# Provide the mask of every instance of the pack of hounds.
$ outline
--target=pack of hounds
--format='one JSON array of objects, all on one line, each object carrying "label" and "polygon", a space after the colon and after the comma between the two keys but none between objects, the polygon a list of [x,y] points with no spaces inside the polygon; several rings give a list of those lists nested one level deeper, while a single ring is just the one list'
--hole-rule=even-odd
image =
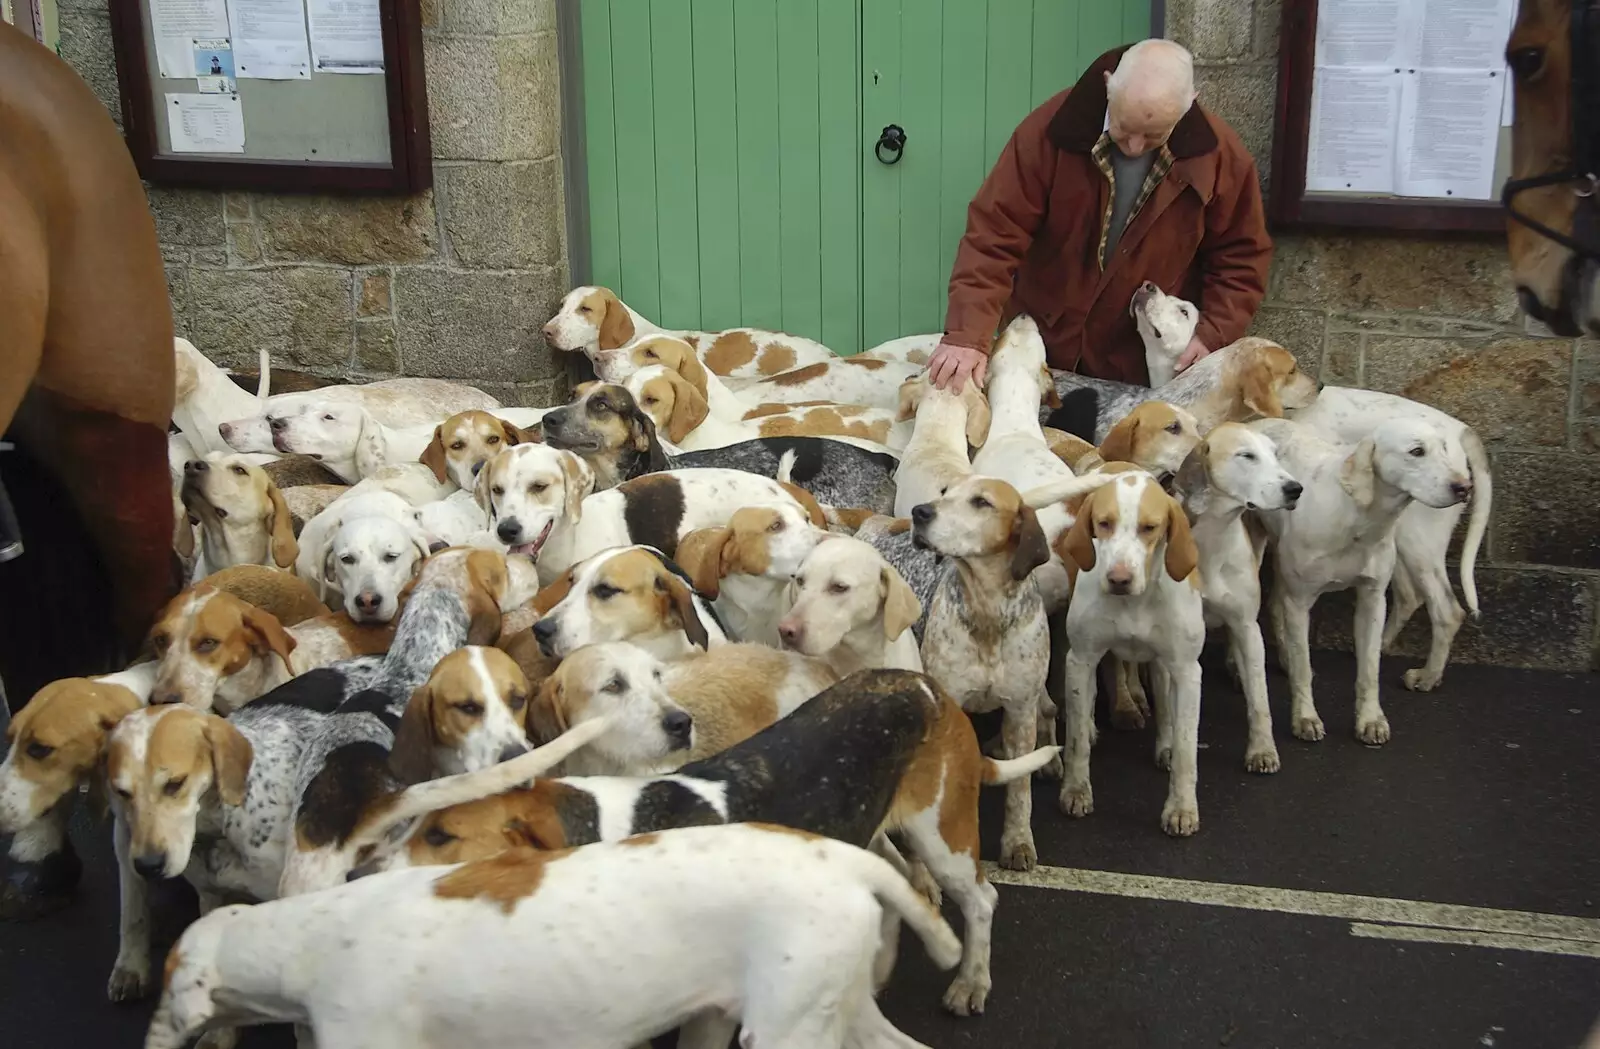
[{"label": "pack of hounds", "polygon": [[[15,717],[0,777],[0,824],[20,861],[61,849],[74,804],[109,806],[120,873],[120,940],[107,991],[116,1002],[160,994],[147,1049],[230,1045],[243,1025],[287,1022],[319,1049],[498,1046],[631,1049],[674,1029],[685,1049],[918,1046],[878,1011],[904,922],[951,980],[943,1005],[961,1017],[985,1010],[996,894],[978,857],[979,788],[1005,786],[1001,866],[1033,868],[1032,776],[1058,781],[1062,813],[1089,817],[1097,689],[1118,729],[1155,724],[1154,761],[1170,774],[1158,826],[1173,837],[1199,830],[1196,761],[1203,643],[1216,627],[1249,710],[1244,766],[1265,775],[1281,767],[1268,704],[1260,566],[1272,559],[1268,623],[1290,687],[1293,737],[1322,740],[1309,659],[1309,612],[1322,593],[1355,590],[1356,737],[1371,746],[1391,738],[1379,697],[1379,651],[1424,604],[1433,646],[1405,687],[1436,688],[1463,615],[1445,566],[1453,531],[1471,504],[1459,574],[1468,610],[1478,613],[1472,570],[1490,508],[1491,480],[1480,438],[1459,420],[1399,396],[1321,385],[1279,344],[1248,337],[1174,374],[1198,317],[1194,306],[1146,284],[1129,304],[1145,342],[1151,389],[1050,372],[1035,323],[1020,316],[996,340],[986,389],[936,390],[922,374],[938,335],[904,338],[850,358],[781,332],[665,332],[597,286],[574,289],[543,332],[554,348],[587,355],[598,377],[556,409],[507,408],[469,385],[408,378],[269,395],[267,368],[253,394],[180,338],[172,455],[177,550],[193,581],[158,617],[141,662],[111,676],[51,683]],[[152,969],[147,883],[183,877],[198,891],[202,915]],[[1002,731],[986,751],[966,715],[998,711]],[[1064,711],[1045,688],[1053,660],[1064,669]],[[938,911],[946,898],[962,913],[959,939]]]}]

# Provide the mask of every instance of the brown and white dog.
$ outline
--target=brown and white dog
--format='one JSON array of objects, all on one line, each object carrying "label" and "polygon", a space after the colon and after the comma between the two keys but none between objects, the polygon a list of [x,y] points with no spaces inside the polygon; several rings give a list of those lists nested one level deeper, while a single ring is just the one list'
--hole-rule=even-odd
[{"label": "brown and white dog", "polygon": [[825,660],[841,677],[859,670],[880,667],[920,671],[923,665],[911,627],[922,615],[921,602],[896,569],[871,545],[853,537],[832,535],[821,541],[802,563],[794,579],[793,602],[777,628],[783,647]]},{"label": "brown and white dog", "polygon": [[598,717],[608,717],[613,727],[565,763],[566,775],[636,775],[662,772],[716,754],[757,733],[836,682],[837,676],[821,661],[755,644],[730,644],[670,663],[629,642],[611,642],[580,647],[543,683],[530,719],[538,742],[549,742],[570,728]]},{"label": "brown and white dog", "polygon": [[463,490],[472,491],[477,473],[484,464],[505,448],[541,439],[538,434],[528,432],[485,411],[458,412],[436,427],[431,440],[421,453],[419,461],[431,470],[436,480],[443,484],[447,479]]},{"label": "brown and white dog", "polygon": [[733,513],[726,526],[695,530],[681,540],[674,558],[689,577],[696,592],[712,600],[712,606],[731,639],[780,647],[778,624],[787,611],[787,593],[794,571],[829,533],[816,526],[806,514],[794,507],[748,507]]},{"label": "brown and white dog", "polygon": [[638,545],[609,549],[573,566],[563,577],[541,591],[537,604],[547,609],[531,630],[546,654],[563,657],[584,646],[613,641],[629,641],[668,661],[729,643],[729,638],[706,601],[694,592],[688,576],[655,548]]},{"label": "brown and white dog", "polygon": [[213,454],[186,463],[180,495],[187,512],[199,523],[200,548],[194,577],[195,581],[224,568],[244,564],[264,565],[287,569],[294,565],[299,549],[293,529],[291,515],[281,493],[260,467],[250,464],[248,456],[237,454]]}]

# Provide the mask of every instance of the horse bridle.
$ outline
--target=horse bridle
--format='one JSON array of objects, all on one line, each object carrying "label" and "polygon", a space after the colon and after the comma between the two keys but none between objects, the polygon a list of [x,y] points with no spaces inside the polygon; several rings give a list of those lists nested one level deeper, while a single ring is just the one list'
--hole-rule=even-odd
[{"label": "horse bridle", "polygon": [[[1584,258],[1600,261],[1600,151],[1600,0],[1572,0],[1570,31],[1571,69],[1570,100],[1572,147],[1572,163],[1560,169],[1529,178],[1506,180],[1501,200],[1510,218]],[[1546,225],[1514,206],[1515,197],[1530,189],[1571,184],[1578,199],[1571,236]]]}]

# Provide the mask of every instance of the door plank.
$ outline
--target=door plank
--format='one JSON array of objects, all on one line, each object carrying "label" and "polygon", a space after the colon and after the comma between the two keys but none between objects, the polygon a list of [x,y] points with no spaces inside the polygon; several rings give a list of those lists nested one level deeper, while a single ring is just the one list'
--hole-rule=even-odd
[{"label": "door plank", "polygon": [[815,3],[780,3],[777,9],[779,138],[779,220],[781,244],[782,313],[776,324],[784,330],[814,338],[820,337],[822,304],[821,273],[824,260],[821,249],[819,66],[819,27]]},{"label": "door plank", "polygon": [[651,39],[651,0],[612,0],[611,24],[614,55],[627,59],[613,62],[614,111],[621,276],[620,287],[615,289],[629,305],[649,320],[658,321],[661,306],[658,237]]},{"label": "door plank", "polygon": [[653,319],[668,329],[691,329],[700,327],[700,285],[695,141],[696,133],[693,72],[694,48],[690,0],[653,0],[651,7],[651,58],[653,99],[660,315]]},{"label": "door plank", "polygon": [[[944,9],[943,58],[944,73],[941,129],[944,148],[941,160],[941,209],[936,218],[940,241],[940,295],[947,295],[949,277],[959,242],[966,229],[967,206],[992,166],[993,158],[987,157],[979,145],[985,141],[985,95],[988,28],[986,4],[980,0],[951,0]],[[943,330],[943,305],[938,319],[930,330]]]},{"label": "door plank", "polygon": [[[1034,6],[1031,101],[1035,108],[1057,92],[1073,83],[1089,61],[1079,52],[1078,9],[1084,3],[1096,0],[1037,0]],[[1063,82],[1062,70],[1074,70]],[[1111,0],[1097,0],[1105,3]]]},{"label": "door plank", "polygon": [[700,327],[715,331],[740,325],[742,296],[740,249],[739,172],[740,164],[737,132],[734,12],[735,0],[692,0],[692,28],[695,40],[691,66],[694,86],[695,123],[694,160],[696,181],[698,260],[683,259],[683,264],[698,263]]},{"label": "door plank", "polygon": [[870,347],[900,335],[900,262],[901,182],[897,167],[880,163],[873,154],[882,129],[890,123],[903,123],[901,84],[901,45],[902,3],[898,0],[864,0],[862,15],[862,62],[863,122],[860,144],[863,169],[862,268],[863,345]]},{"label": "door plank", "polygon": [[898,325],[890,337],[928,332],[942,328],[945,294],[940,270],[941,160],[943,153],[943,16],[951,6],[971,0],[937,0],[908,5],[901,22],[901,124],[909,135],[903,159],[892,169],[900,180],[900,284]]},{"label": "door plank", "polygon": [[[1033,50],[1028,44],[1031,38],[1033,17],[1033,0],[989,0],[984,151],[985,163],[991,167],[1017,125],[1030,108]],[[1114,0],[1084,0],[1111,6]],[[1063,0],[1040,0],[1049,3]]]},{"label": "door plank", "polygon": [[782,306],[779,149],[778,62],[776,0],[738,0],[734,11],[736,115],[739,162],[740,263],[742,271],[741,324],[774,328],[781,326]]},{"label": "door plank", "polygon": [[853,353],[861,349],[861,284],[860,241],[862,160],[859,143],[862,137],[860,79],[861,60],[859,0],[817,0],[819,48],[818,82],[819,130],[819,184],[821,275],[821,341],[837,353]]},{"label": "door plank", "polygon": [[584,74],[584,145],[588,177],[591,272],[589,280],[621,292],[621,266],[612,81],[612,47],[609,0],[583,0],[580,13],[582,58]]}]

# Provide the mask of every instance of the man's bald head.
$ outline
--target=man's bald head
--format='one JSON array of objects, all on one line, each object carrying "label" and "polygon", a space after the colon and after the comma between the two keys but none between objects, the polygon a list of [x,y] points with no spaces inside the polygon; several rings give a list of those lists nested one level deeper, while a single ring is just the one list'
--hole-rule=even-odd
[{"label": "man's bald head", "polygon": [[1110,134],[1125,155],[1137,156],[1164,143],[1175,125],[1188,111],[1195,99],[1192,56],[1182,46],[1167,40],[1151,39],[1134,44],[1124,54],[1115,70],[1106,74]]}]

